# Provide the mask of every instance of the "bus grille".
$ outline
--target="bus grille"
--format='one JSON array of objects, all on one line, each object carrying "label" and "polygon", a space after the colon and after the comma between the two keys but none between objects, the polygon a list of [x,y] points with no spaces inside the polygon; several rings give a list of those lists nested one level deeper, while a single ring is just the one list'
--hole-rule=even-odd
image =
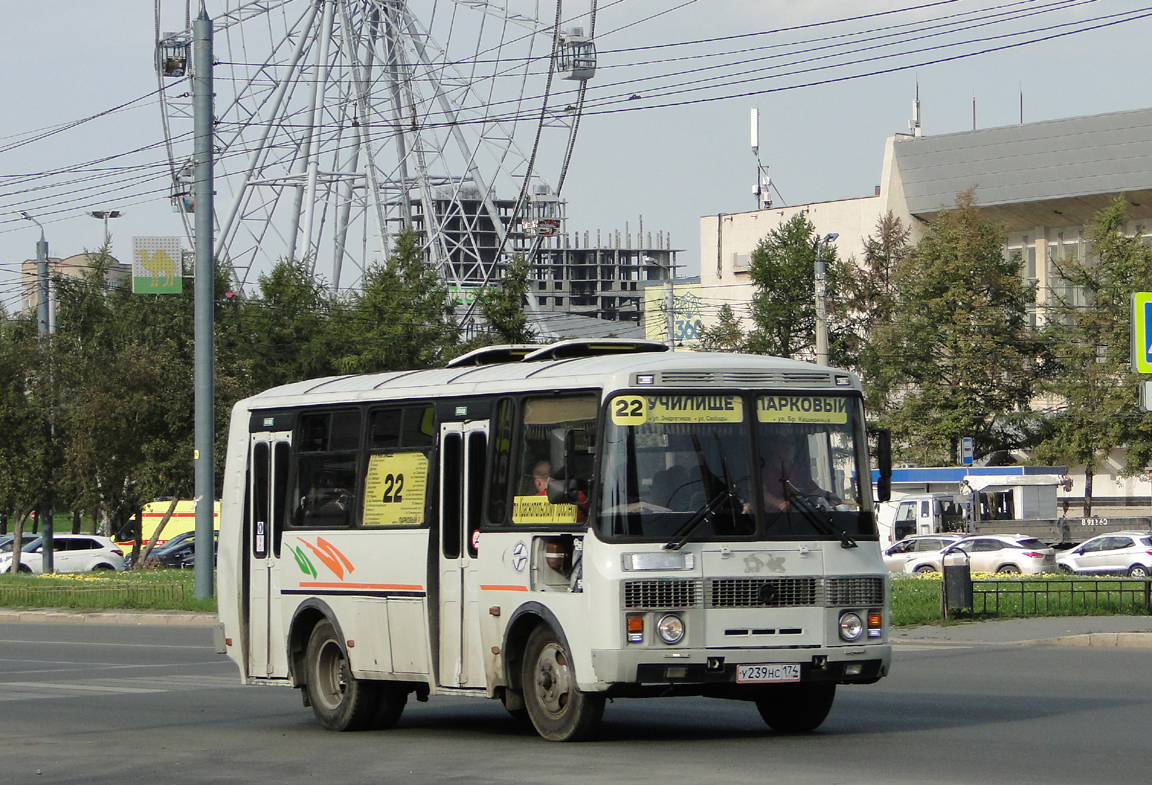
[{"label": "bus grille", "polygon": [[884,600],[884,578],[874,576],[850,576],[825,578],[809,577],[781,578],[709,579],[705,586],[705,606],[711,608],[769,607],[829,607],[882,605]]},{"label": "bus grille", "polygon": [[708,581],[706,589],[706,606],[712,608],[765,607],[797,607],[817,605],[817,578],[800,578],[713,579]]},{"label": "bus grille", "polygon": [[694,608],[701,606],[701,581],[688,579],[690,580],[645,580],[625,581],[624,586],[624,607],[630,609]]},{"label": "bus grille", "polygon": [[833,374],[829,372],[763,371],[663,371],[658,374],[657,384],[667,386],[697,386],[701,387],[716,386],[787,387],[792,386],[834,386]]},{"label": "bus grille", "polygon": [[825,605],[831,607],[842,606],[882,605],[884,600],[884,578],[875,576],[846,576],[825,579]]}]

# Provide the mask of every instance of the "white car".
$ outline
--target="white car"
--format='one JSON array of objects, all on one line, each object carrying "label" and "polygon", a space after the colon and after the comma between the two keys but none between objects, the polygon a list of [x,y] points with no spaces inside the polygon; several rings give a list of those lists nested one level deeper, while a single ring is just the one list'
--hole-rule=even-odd
[{"label": "white car", "polygon": [[928,553],[936,552],[961,539],[960,535],[950,534],[927,534],[925,535],[914,535],[904,538],[885,549],[882,555],[888,572],[897,573],[906,573],[905,565],[911,560]]},{"label": "white car", "polygon": [[1055,550],[1039,540],[1025,535],[978,535],[966,537],[936,552],[919,555],[905,563],[905,572],[920,574],[940,571],[942,562],[951,565],[964,563],[966,556],[972,573],[1029,574],[1056,572]]},{"label": "white car", "polygon": [[[124,567],[124,554],[110,538],[96,535],[61,533],[53,533],[53,569],[57,572],[84,572],[98,570],[109,570],[122,571]],[[20,572],[43,573],[43,561],[41,537],[37,536],[21,547]],[[0,572],[8,571],[11,564],[12,556],[11,552],[0,554]]]},{"label": "white car", "polygon": [[1114,574],[1125,573],[1134,578],[1147,578],[1152,572],[1152,533],[1145,531],[1121,531],[1096,536],[1076,547],[1057,555],[1057,564],[1062,572],[1077,573],[1099,573]]}]

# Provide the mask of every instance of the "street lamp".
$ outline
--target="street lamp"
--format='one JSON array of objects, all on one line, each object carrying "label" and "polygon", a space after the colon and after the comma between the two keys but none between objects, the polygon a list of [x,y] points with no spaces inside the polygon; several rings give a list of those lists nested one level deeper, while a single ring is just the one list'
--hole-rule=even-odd
[{"label": "street lamp", "polygon": [[[37,245],[37,305],[38,335],[43,336],[49,332],[48,273],[48,246],[42,224],[26,212],[20,212],[21,217],[34,223],[40,228],[41,235]],[[51,501],[49,499],[38,506],[37,515],[42,543],[42,570],[45,574],[54,572],[53,538]],[[51,425],[46,422],[46,428],[51,439]]]},{"label": "street lamp", "polygon": [[38,334],[44,334],[49,331],[48,284],[48,244],[46,240],[43,225],[26,212],[20,212],[21,217],[32,222],[40,228],[41,235],[36,247],[37,251],[37,308]]},{"label": "street lamp", "polygon": [[103,220],[104,226],[104,249],[110,249],[110,236],[108,223],[109,219],[115,219],[123,216],[123,212],[118,210],[113,210],[109,211],[90,211],[88,214],[92,217]]},{"label": "street lamp", "polygon": [[837,233],[830,233],[817,240],[816,246],[815,279],[816,332],[815,338],[816,346],[816,364],[826,366],[828,362],[828,346],[826,300],[826,270],[822,255],[823,247],[839,238]]}]

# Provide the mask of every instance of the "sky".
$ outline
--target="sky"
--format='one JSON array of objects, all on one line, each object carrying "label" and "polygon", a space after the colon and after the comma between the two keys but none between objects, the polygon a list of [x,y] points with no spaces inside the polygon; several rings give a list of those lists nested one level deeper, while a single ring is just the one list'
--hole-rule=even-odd
[{"label": "sky", "polygon": [[[754,209],[756,172],[749,136],[749,109],[760,111],[760,155],[779,193],[775,203],[791,205],[871,195],[880,178],[884,139],[907,130],[917,87],[925,136],[962,131],[981,128],[1052,119],[1152,107],[1147,41],[1152,37],[1152,5],[1123,0],[598,0],[595,28],[599,56],[563,189],[570,232],[625,230],[668,233],[688,274],[699,272],[700,217]],[[7,3],[0,40],[0,304],[10,312],[17,306],[19,264],[34,255],[40,229],[17,214],[24,210],[42,223],[52,257],[65,257],[101,246],[105,224],[87,213],[120,209],[124,216],[109,222],[113,253],[127,262],[133,236],[178,236],[184,225],[171,206],[154,56],[157,0],[40,0],[36,3]],[[431,0],[409,3],[414,14],[468,13],[475,5]],[[181,28],[186,3],[160,1],[162,30]],[[538,165],[556,183],[561,166],[556,146],[542,145]],[[533,0],[505,0],[515,10],[548,17],[555,5]],[[573,22],[588,25],[590,0],[563,5]],[[539,95],[543,74],[529,69],[523,95]],[[468,49],[464,24],[453,40],[457,56]],[[208,0],[208,14],[218,13],[221,3]]]}]

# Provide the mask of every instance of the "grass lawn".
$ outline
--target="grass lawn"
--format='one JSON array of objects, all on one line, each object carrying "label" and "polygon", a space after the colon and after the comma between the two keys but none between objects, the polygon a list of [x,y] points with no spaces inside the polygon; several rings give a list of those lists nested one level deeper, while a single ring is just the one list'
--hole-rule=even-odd
[{"label": "grass lawn", "polygon": [[[1089,576],[1051,575],[1009,578],[1002,575],[978,575],[974,577],[975,618],[1014,618],[1038,616],[1103,615],[1148,615],[1146,600],[1147,582],[1143,580]],[[938,573],[925,576],[900,576],[892,578],[891,609],[893,626],[910,626],[941,623],[941,578]],[[996,589],[997,594],[982,594]]]},{"label": "grass lawn", "polygon": [[99,571],[90,573],[56,574],[47,576],[0,574],[0,608],[62,608],[78,610],[174,610],[215,613],[217,608],[215,598],[197,600],[194,596],[194,570],[165,569],[161,570],[144,569],[124,572]]}]

